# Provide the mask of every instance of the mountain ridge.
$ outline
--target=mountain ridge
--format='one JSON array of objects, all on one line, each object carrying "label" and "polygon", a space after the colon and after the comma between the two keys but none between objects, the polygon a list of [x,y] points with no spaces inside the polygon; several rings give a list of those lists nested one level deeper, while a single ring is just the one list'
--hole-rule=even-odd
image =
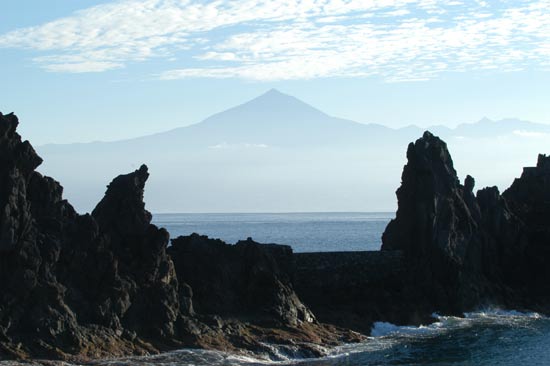
[{"label": "mountain ridge", "polygon": [[[80,211],[87,211],[103,194],[101,188],[117,172],[135,169],[145,162],[154,173],[147,191],[147,198],[154,212],[261,212],[336,211],[390,211],[395,209],[394,188],[399,180],[405,157],[401,148],[424,132],[423,128],[412,126],[396,129],[374,124],[363,124],[333,117],[295,98],[274,90],[248,102],[212,116],[200,123],[153,135],[122,141],[38,146],[37,151],[47,160],[40,169],[45,174],[58,177],[64,181],[67,195]],[[445,127],[431,128],[431,132],[445,139],[455,153],[458,171],[468,171],[481,184],[496,184],[502,188],[509,186],[513,178],[510,172],[532,164],[532,157],[541,152],[547,152],[550,144],[550,127],[507,119],[505,123],[483,120],[477,124],[463,124],[453,130]]]},{"label": "mountain ridge", "polygon": [[[125,143],[137,142],[150,138],[154,139],[172,134],[184,134],[198,129],[209,128],[227,128],[229,124],[232,129],[251,127],[249,124],[229,123],[223,119],[233,118],[237,115],[248,115],[259,114],[253,117],[257,123],[255,127],[265,127],[268,122],[279,122],[277,127],[281,128],[281,124],[288,120],[292,123],[298,122],[302,123],[301,127],[311,128],[317,126],[325,127],[328,120],[335,124],[339,123],[341,128],[369,129],[388,132],[405,133],[416,135],[425,130],[435,131],[436,133],[445,134],[452,133],[458,135],[462,133],[471,134],[471,129],[476,127],[495,128],[499,130],[514,128],[534,128],[542,130],[546,133],[550,133],[550,125],[513,118],[506,118],[498,120],[492,120],[485,117],[476,122],[458,124],[453,128],[442,125],[433,125],[426,128],[412,124],[402,127],[396,128],[376,123],[365,123],[343,118],[332,116],[313,106],[291,95],[283,93],[274,88],[250,100],[220,112],[215,113],[199,122],[147,135],[132,138],[109,141],[98,141],[67,143],[50,143],[37,146],[44,149],[53,146],[72,146]],[[290,106],[299,107],[300,111],[293,116],[287,113]],[[309,123],[303,127],[303,121],[310,122],[315,118],[325,121],[325,126],[319,123]],[[261,118],[260,110],[269,111],[271,117]]]}]

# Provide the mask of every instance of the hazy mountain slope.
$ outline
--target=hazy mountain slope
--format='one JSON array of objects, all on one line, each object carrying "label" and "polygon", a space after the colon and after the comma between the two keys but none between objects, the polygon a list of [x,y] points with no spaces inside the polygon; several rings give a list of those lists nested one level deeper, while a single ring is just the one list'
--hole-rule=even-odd
[{"label": "hazy mountain slope", "polygon": [[517,119],[505,119],[497,121],[494,121],[487,118],[484,118],[479,121],[474,123],[464,123],[459,125],[453,129],[443,126],[434,126],[429,128],[430,130],[446,136],[456,136],[477,138],[490,137],[494,137],[514,134],[519,136],[524,135],[528,135],[534,133],[539,135],[547,133],[550,133],[550,125],[529,122]]},{"label": "hazy mountain slope", "polygon": [[[212,148],[219,145],[235,145],[240,144],[297,147],[319,145],[327,143],[345,145],[362,142],[367,138],[391,136],[391,129],[380,125],[372,124],[367,125],[330,116],[293,97],[273,89],[262,95],[248,102],[212,116],[199,123],[161,133],[128,140],[113,142],[98,142],[87,144],[78,144],[79,150],[113,149],[111,150],[128,149],[137,147],[169,149],[171,144],[176,144],[178,150],[184,148]],[[66,145],[46,145],[41,148],[45,151],[59,151],[63,148],[70,152],[76,144]]]},{"label": "hazy mountain slope", "polygon": [[[212,116],[197,124],[135,139],[113,142],[40,146],[37,151],[46,159],[41,171],[60,179],[66,188],[66,194],[80,211],[86,211],[103,195],[103,189],[99,188],[118,172],[139,167],[141,163],[148,163],[151,173],[150,184],[146,193],[148,202],[153,211],[191,212],[240,211],[340,211],[393,210],[395,206],[394,190],[398,186],[407,144],[420,136],[424,130],[413,125],[397,130],[374,124],[363,124],[330,116],[296,98],[272,90],[248,102]],[[446,139],[455,153],[455,164],[460,175],[473,174],[480,184],[497,184],[505,188],[523,167],[534,162],[537,153],[544,152],[549,141],[550,126],[516,120],[490,121],[485,119],[476,123],[460,125],[455,129],[435,125],[431,131]]]}]

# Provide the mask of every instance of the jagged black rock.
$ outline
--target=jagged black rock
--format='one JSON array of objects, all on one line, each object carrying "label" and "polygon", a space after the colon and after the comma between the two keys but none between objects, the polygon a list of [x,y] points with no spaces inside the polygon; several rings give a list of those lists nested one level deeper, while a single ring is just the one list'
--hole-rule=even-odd
[{"label": "jagged black rock", "polygon": [[[294,339],[308,355],[320,354],[305,342],[323,344],[318,335],[324,334],[335,343],[352,333],[319,325],[293,292],[287,272],[278,269],[276,256],[280,253],[292,258],[291,248],[283,246],[265,247],[255,243],[221,247],[210,251],[212,258],[204,258],[204,247],[197,247],[184,253],[174,251],[182,246],[178,242],[192,241],[194,237],[177,239],[173,250],[178,263],[186,263],[188,258],[242,268],[244,272],[231,275],[235,286],[228,289],[217,288],[215,274],[200,273],[209,293],[198,292],[207,301],[211,298],[249,296],[248,307],[241,310],[241,317],[257,305],[262,320],[249,316],[245,322],[231,317],[219,318],[218,314],[200,313],[193,310],[193,292],[187,280],[201,288],[201,279],[179,267],[180,276],[168,251],[169,233],[151,224],[152,215],[146,210],[143,200],[144,188],[149,175],[146,165],[131,173],[119,176],[110,183],[104,197],[91,214],[79,215],[62,196],[63,189],[58,182],[35,171],[42,161],[28,141],[23,142],[16,132],[18,121],[16,115],[0,115],[0,358],[44,357],[48,358],[95,357],[143,354],[184,347],[200,347],[233,350],[265,350],[261,339]],[[196,305],[201,311],[209,307],[199,298]],[[265,324],[287,329],[279,333]],[[230,265],[224,256],[234,259]],[[241,260],[242,248],[247,254]]]}]

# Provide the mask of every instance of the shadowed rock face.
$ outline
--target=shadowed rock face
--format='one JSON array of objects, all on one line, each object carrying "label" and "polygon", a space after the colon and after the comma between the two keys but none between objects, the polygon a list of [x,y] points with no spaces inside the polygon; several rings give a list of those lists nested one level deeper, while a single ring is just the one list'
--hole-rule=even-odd
[{"label": "shadowed rock face", "polygon": [[[402,250],[408,259],[416,281],[424,291],[430,301],[449,312],[460,312],[462,308],[470,306],[478,302],[478,293],[463,293],[469,282],[477,279],[465,279],[464,276],[477,276],[480,269],[476,259],[479,255],[480,245],[480,230],[478,224],[480,213],[472,193],[473,180],[470,176],[467,180],[467,189],[460,184],[450,155],[444,142],[427,131],[421,139],[409,145],[407,152],[408,162],[403,171],[401,187],[397,190],[398,210],[395,219],[391,221],[383,235],[382,250]],[[468,272],[464,271],[466,266],[470,267]]]},{"label": "shadowed rock face", "polygon": [[217,314],[223,316],[236,317],[258,323],[273,325],[297,325],[303,322],[309,323],[314,322],[314,316],[306,306],[302,304],[294,292],[292,285],[293,275],[293,257],[292,250],[289,246],[260,244],[251,240],[241,241],[234,245],[228,245],[221,241],[194,234],[190,236],[173,239],[169,252],[176,265],[179,280],[188,284],[193,288],[193,304],[196,311],[205,314]]},{"label": "shadowed rock face", "polygon": [[[55,276],[56,264],[64,243],[63,233],[65,225],[70,226],[77,216],[72,207],[61,199],[62,189],[58,183],[35,172],[34,169],[42,162],[28,142],[22,142],[20,137],[16,132],[18,121],[14,115],[0,116],[0,340],[4,341],[25,339],[34,346],[39,354],[48,354],[55,339],[61,339],[71,346],[79,346],[76,316],[63,301],[64,287],[60,285]],[[7,344],[0,349],[0,354],[18,353]]]},{"label": "shadowed rock face", "polygon": [[502,194],[513,211],[525,224],[527,240],[525,252],[525,262],[519,277],[523,280],[523,286],[528,290],[526,296],[530,297],[528,301],[533,302],[547,309],[550,302],[550,267],[548,263],[550,255],[550,157],[545,155],[539,155],[536,167],[525,168],[520,178],[515,179],[512,185]]},{"label": "shadowed rock face", "polygon": [[[52,358],[112,356],[147,353],[187,346],[235,350],[242,348],[267,350],[261,343],[267,339],[281,343],[288,342],[338,343],[342,337],[349,337],[348,332],[313,323],[313,315],[298,299],[291,286],[292,252],[289,247],[245,242],[232,246],[202,238],[180,238],[172,250],[177,259],[180,282],[173,262],[167,251],[169,233],[151,224],[151,214],[145,210],[143,199],[144,188],[149,175],[145,164],[134,172],[115,178],[109,185],[104,197],[91,214],[79,215],[62,197],[63,189],[58,182],[34,171],[42,161],[28,142],[22,142],[16,131],[18,120],[13,114],[0,115],[0,358],[41,357]],[[281,327],[285,330],[254,327],[243,322],[220,319],[219,315],[230,317],[237,316],[259,323]],[[197,314],[193,307],[193,292],[186,280],[197,286],[197,309],[212,316]],[[304,344],[305,354],[318,355],[319,351]],[[202,269],[198,264],[209,265]]]},{"label": "shadowed rock face", "polygon": [[398,208],[396,218],[390,222],[384,233],[382,250],[402,250],[405,254],[412,282],[410,286],[416,287],[429,308],[443,312],[458,313],[486,304],[499,304],[507,306],[525,306],[522,302],[525,273],[530,271],[525,261],[527,244],[526,229],[519,213],[509,207],[506,199],[502,197],[496,187],[485,188],[473,194],[475,180],[467,175],[464,185],[460,184],[450,155],[444,142],[427,131],[421,139],[409,145],[407,152],[408,162],[403,171],[401,187],[397,190]]},{"label": "shadowed rock face", "polygon": [[412,301],[415,294],[408,291],[403,255],[400,251],[365,251],[363,252],[345,252],[295,253],[294,258],[296,264],[295,279],[295,287],[299,296],[312,310],[319,321],[326,322],[368,334],[374,322],[381,321],[396,324],[418,325],[431,321],[430,312],[426,315],[417,311]]},{"label": "shadowed rock face", "polygon": [[[5,343],[4,352],[16,354],[28,350],[37,355],[57,356],[64,350],[69,352],[90,346],[90,338],[97,336],[119,336],[126,332],[137,332],[138,336],[164,338],[175,336],[174,323],[179,315],[178,286],[173,264],[167,255],[168,233],[150,224],[151,216],[143,207],[143,190],[148,174],[145,165],[133,173],[116,178],[109,187],[105,196],[92,215],[79,216],[68,202],[62,199],[62,188],[59,183],[34,171],[41,161],[28,142],[22,142],[16,131],[18,120],[14,115],[0,116],[0,209],[2,214],[0,224],[0,335]],[[94,325],[100,327],[92,334],[81,325]],[[23,343],[22,350],[11,349],[10,344]]]},{"label": "shadowed rock face", "polygon": [[[109,185],[105,196],[91,214],[102,230],[109,247],[109,251],[113,253],[122,288],[126,290],[123,297],[129,299],[128,304],[123,304],[122,309],[127,307],[127,311],[119,315],[126,328],[139,331],[154,337],[169,337],[175,334],[174,325],[179,313],[178,284],[173,263],[165,251],[170,237],[167,231],[150,224],[152,216],[145,208],[143,198],[145,183],[149,176],[147,168],[145,164],[133,173],[117,177]],[[115,303],[119,298],[116,293],[106,297]]]},{"label": "shadowed rock face", "polygon": [[524,309],[550,313],[550,267],[546,264],[550,258],[550,158],[541,154],[536,168],[526,168],[522,176],[502,195],[496,187],[487,187],[474,194],[475,179],[468,175],[461,185],[445,142],[427,131],[421,138],[407,147],[407,163],[403,170],[401,187],[397,190],[398,206],[396,218],[389,223],[383,235],[382,252],[334,253],[302,253],[295,255],[296,267],[296,288],[299,295],[315,313],[319,321],[325,321],[364,332],[374,321],[387,321],[399,324],[419,324],[429,322],[433,312],[459,315],[466,311],[485,306],[497,306],[513,309]]}]

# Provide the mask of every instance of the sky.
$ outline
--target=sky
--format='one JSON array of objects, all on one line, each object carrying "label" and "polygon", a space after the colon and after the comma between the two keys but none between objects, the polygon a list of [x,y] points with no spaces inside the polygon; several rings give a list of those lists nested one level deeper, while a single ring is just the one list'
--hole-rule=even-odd
[{"label": "sky", "polygon": [[550,0],[450,1],[428,0],[272,0],[209,1],[179,0],[20,0],[0,2],[0,112],[15,112],[22,122],[20,132],[35,144],[115,140],[145,135],[199,122],[210,115],[247,101],[274,87],[332,115],[366,123],[378,123],[397,128],[411,124],[422,126],[441,124],[449,126],[481,119],[519,118],[541,123],[550,122]]}]

